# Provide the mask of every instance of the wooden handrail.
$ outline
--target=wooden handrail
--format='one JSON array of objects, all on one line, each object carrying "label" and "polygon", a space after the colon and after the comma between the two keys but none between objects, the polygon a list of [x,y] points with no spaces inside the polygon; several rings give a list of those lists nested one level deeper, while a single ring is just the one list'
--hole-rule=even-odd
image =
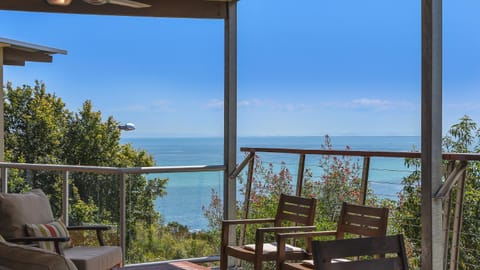
[{"label": "wooden handrail", "polygon": [[[347,150],[330,150],[308,149],[282,148],[258,148],[242,147],[239,149],[243,152],[254,152],[275,153],[294,154],[317,155],[327,155],[348,156],[371,157],[414,158],[421,158],[421,152],[395,151],[369,151]],[[442,155],[444,160],[474,161],[472,160],[480,161],[480,153],[443,153]]]}]

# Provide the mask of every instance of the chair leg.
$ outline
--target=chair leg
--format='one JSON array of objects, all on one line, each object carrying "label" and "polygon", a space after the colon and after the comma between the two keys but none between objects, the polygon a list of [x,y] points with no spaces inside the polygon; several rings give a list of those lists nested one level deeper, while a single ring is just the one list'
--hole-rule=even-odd
[{"label": "chair leg", "polygon": [[220,270],[227,270],[228,264],[228,256],[223,252],[222,251],[220,258]]},{"label": "chair leg", "polygon": [[254,265],[254,270],[262,270],[262,261],[260,260],[255,260]]},{"label": "chair leg", "polygon": [[226,252],[229,241],[229,225],[222,222],[222,227],[221,232],[222,234],[220,254],[220,270],[227,270],[228,266],[228,256],[227,252]]}]

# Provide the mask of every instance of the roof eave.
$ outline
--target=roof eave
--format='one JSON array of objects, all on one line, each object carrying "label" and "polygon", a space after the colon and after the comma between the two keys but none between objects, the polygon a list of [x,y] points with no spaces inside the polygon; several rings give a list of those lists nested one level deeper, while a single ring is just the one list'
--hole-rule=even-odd
[{"label": "roof eave", "polygon": [[2,10],[62,13],[79,14],[102,15],[136,16],[145,17],[167,17],[190,18],[200,18],[223,19],[227,17],[227,5],[229,1],[205,0],[138,0],[141,2],[152,6],[148,8],[134,8],[110,4],[100,5],[91,5],[79,0],[73,0],[69,6],[54,6],[50,5],[44,0],[4,0],[0,2],[0,10]]}]

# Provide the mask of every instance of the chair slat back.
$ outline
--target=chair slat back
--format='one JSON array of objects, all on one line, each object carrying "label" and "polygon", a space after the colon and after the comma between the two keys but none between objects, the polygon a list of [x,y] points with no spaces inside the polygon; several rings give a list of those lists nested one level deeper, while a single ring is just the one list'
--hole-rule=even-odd
[{"label": "chair slat back", "polygon": [[[408,270],[408,261],[406,255],[404,244],[404,240],[402,235],[396,235],[392,236],[372,237],[365,238],[345,239],[329,241],[312,241],[315,270],[404,270]],[[358,257],[358,260],[333,260],[331,259],[346,258],[348,257]],[[365,259],[360,256],[369,256]]]},{"label": "chair slat back", "polygon": [[314,221],[315,212],[316,206],[316,199],[312,198],[307,198],[282,194],[281,193],[279,203],[275,219],[275,226],[282,226],[283,221],[289,221],[299,225],[303,225],[308,226],[313,225]]},{"label": "chair slat back", "polygon": [[342,208],[337,227],[337,232],[336,239],[344,239],[346,233],[369,237],[380,236],[386,235],[388,220],[388,208],[380,208],[350,204],[343,202]]}]

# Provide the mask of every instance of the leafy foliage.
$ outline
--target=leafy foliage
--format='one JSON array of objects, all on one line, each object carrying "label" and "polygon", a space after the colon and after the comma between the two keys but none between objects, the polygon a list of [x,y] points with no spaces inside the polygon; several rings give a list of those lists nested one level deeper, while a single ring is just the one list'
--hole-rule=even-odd
[{"label": "leafy foliage", "polygon": [[[322,172],[317,180],[312,175],[312,170],[307,168],[303,192],[303,196],[314,197],[318,199],[316,216],[317,222],[317,226],[321,229],[334,229],[338,219],[342,202],[357,203],[360,201],[361,179],[360,177],[361,169],[358,163],[358,160],[348,156],[332,156],[326,155],[320,157],[319,166]],[[324,142],[321,146],[321,149],[332,150],[331,138],[327,135]],[[375,204],[375,200],[373,196],[370,204]],[[346,150],[351,150],[347,145]]]},{"label": "leafy foliage", "polygon": [[[8,82],[5,89],[5,144],[7,161],[46,164],[86,165],[116,167],[146,167],[155,165],[153,157],[144,150],[136,150],[129,144],[120,145],[120,132],[117,121],[110,117],[103,121],[101,111],[94,111],[91,101],[86,101],[79,112],[69,112],[61,98],[47,92],[44,84],[37,81],[33,87],[26,85],[15,88]],[[69,206],[70,224],[91,223],[117,224],[119,219],[119,180],[117,176],[88,173],[74,173],[70,175],[71,189]],[[141,175],[130,175],[127,180],[127,205],[129,206],[127,218],[127,258],[132,257],[139,243],[138,236],[151,231],[146,229],[153,227],[160,228],[161,217],[154,207],[156,197],[165,195],[165,186],[168,179],[147,179]],[[19,192],[41,187],[49,196],[55,216],[60,216],[62,185],[62,177],[56,172],[9,170],[9,189],[13,192]],[[118,241],[118,237],[109,237]],[[145,231],[139,232],[143,227]]]},{"label": "leafy foliage", "polygon": [[[467,168],[463,208],[462,231],[460,241],[460,250],[459,269],[471,270],[478,269],[480,244],[480,222],[478,218],[480,213],[480,171],[479,162],[470,161]],[[420,219],[421,195],[420,183],[421,179],[420,161],[413,159],[407,159],[406,164],[414,169],[413,173],[403,179],[403,189],[400,194],[398,206],[396,213],[395,218],[400,227],[401,232],[407,235],[409,256],[413,268],[421,268],[420,258],[421,250],[421,223]],[[463,116],[458,123],[453,125],[443,139],[443,146],[444,152],[455,152],[459,153],[476,152],[480,152],[480,145],[478,144],[480,137],[478,126],[469,116]]]},{"label": "leafy foliage", "polygon": [[[358,202],[360,198],[359,192],[361,183],[360,174],[361,170],[357,159],[346,156],[320,156],[318,165],[321,171],[320,176],[314,176],[311,169],[306,169],[304,180],[304,185],[301,196],[317,198],[317,210],[315,224],[319,230],[328,230],[335,229],[341,207],[342,201]],[[265,163],[256,155],[252,183],[248,218],[259,218],[274,217],[277,209],[280,193],[293,194],[296,181],[285,162],[281,162],[277,169],[272,163]],[[209,221],[209,228],[219,236],[223,206],[220,198],[217,193],[213,191],[209,207],[203,207],[204,214]],[[248,225],[245,232],[245,243],[254,243],[255,230],[260,226]],[[240,195],[243,199],[247,190],[245,175],[238,176]],[[378,205],[382,203],[369,191],[368,205]],[[237,212],[238,218],[243,218],[245,214],[241,200],[237,204]],[[329,136],[325,136],[325,141],[321,149],[332,149],[331,141]],[[237,226],[237,239],[240,238],[242,226]],[[266,241],[275,241],[274,235],[267,235]],[[249,265],[245,265],[244,269],[250,269]],[[275,267],[268,265],[268,269]]]}]

